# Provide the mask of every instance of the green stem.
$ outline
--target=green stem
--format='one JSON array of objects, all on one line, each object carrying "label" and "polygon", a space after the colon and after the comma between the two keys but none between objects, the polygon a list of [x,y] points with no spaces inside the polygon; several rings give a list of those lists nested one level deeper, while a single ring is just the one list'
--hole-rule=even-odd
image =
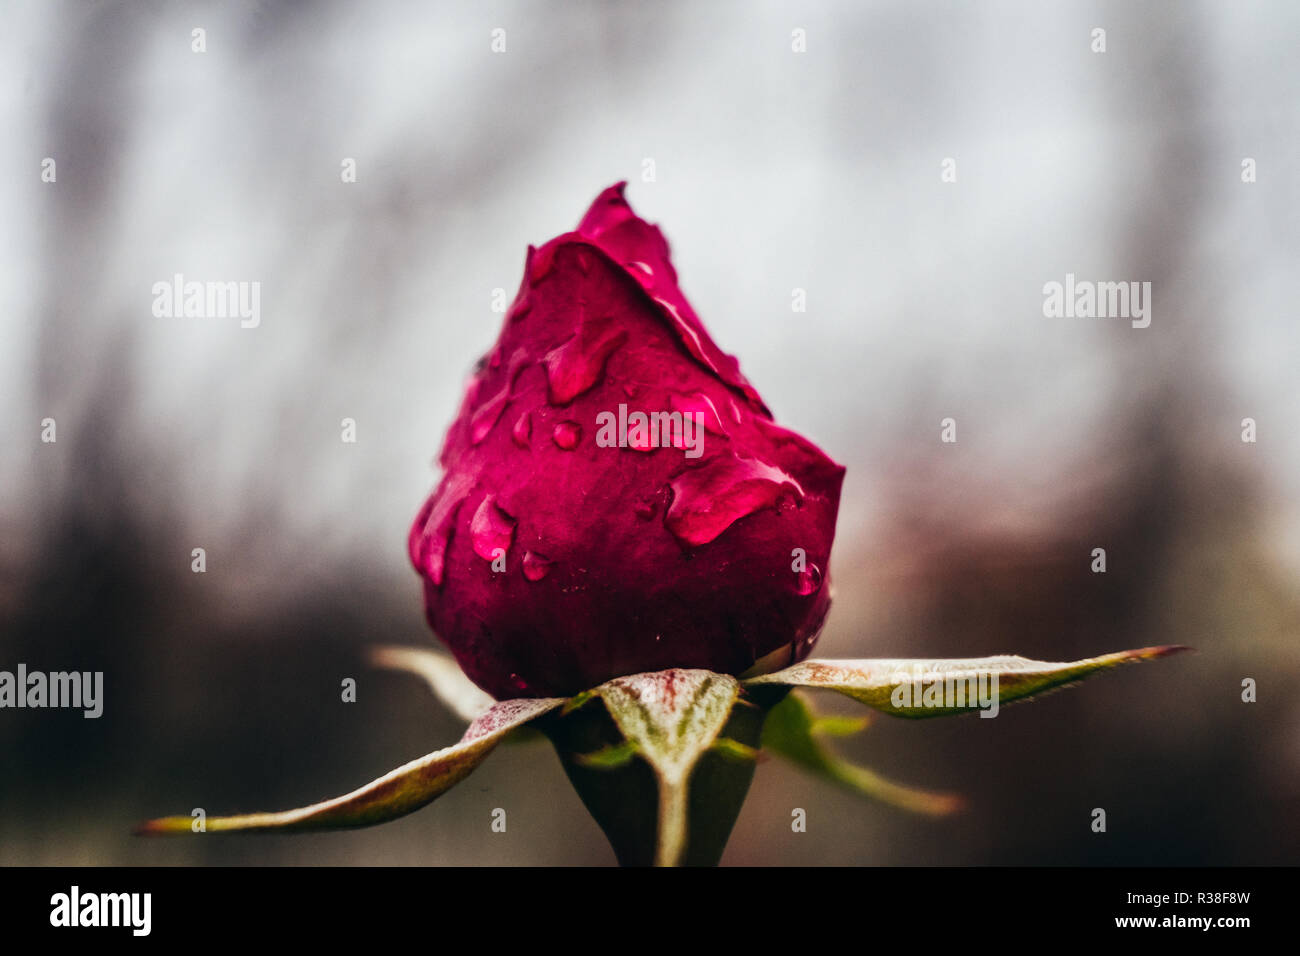
[{"label": "green stem", "polygon": [[681,859],[686,842],[688,827],[688,796],[687,787],[683,781],[660,780],[658,796],[658,835],[655,859],[655,866],[677,866]]}]

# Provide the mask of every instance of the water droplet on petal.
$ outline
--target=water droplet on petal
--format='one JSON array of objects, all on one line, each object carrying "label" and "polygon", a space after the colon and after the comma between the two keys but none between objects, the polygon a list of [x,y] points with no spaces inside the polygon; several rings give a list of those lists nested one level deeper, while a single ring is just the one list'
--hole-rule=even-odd
[{"label": "water droplet on petal", "polygon": [[712,541],[738,520],[774,505],[790,490],[802,498],[802,489],[793,477],[774,466],[728,453],[710,458],[705,466],[687,469],[670,483],[674,496],[665,518],[665,526],[683,544],[693,547]]},{"label": "water droplet on petal", "polygon": [[474,552],[484,560],[493,561],[497,556],[497,550],[508,552],[513,540],[516,524],[516,520],[499,507],[495,502],[494,496],[488,495],[482,501],[470,522],[471,541]]},{"label": "water droplet on petal", "polygon": [[801,657],[809,651],[819,636],[824,626],[829,608],[829,600],[814,605],[814,608],[820,607],[820,612],[816,618],[808,621],[798,633],[795,648],[797,657]]},{"label": "water droplet on petal", "polygon": [[515,444],[520,447],[525,449],[530,447],[532,427],[530,412],[525,411],[516,422],[512,429],[512,438]]},{"label": "water droplet on petal", "polygon": [[655,451],[657,447],[649,423],[649,418],[644,412],[634,411],[628,413],[628,423],[626,431],[626,447],[639,452],[647,453]]},{"label": "water droplet on petal", "polygon": [[723,425],[717,409],[712,400],[708,395],[702,392],[698,392],[689,394],[681,395],[674,394],[670,396],[670,406],[673,411],[691,415],[701,415],[704,428],[714,434],[726,437],[728,433]]},{"label": "water droplet on petal", "polygon": [[806,569],[797,573],[795,586],[797,593],[803,596],[808,596],[814,594],[820,589],[822,581],[822,571],[816,564],[809,564]]},{"label": "water droplet on petal", "polygon": [[638,501],[634,504],[634,512],[638,518],[644,521],[651,520],[657,512],[658,508],[658,502],[657,498],[652,496]]},{"label": "water droplet on petal", "polygon": [[627,330],[619,327],[611,317],[582,321],[577,332],[565,342],[548,353],[544,359],[547,372],[549,401],[556,405],[565,405],[592,387],[603,377],[605,366],[611,354],[627,340]]},{"label": "water droplet on petal", "polygon": [[563,450],[570,451],[577,447],[581,439],[582,429],[578,423],[569,421],[559,423],[554,426],[552,438],[555,444]]},{"label": "water droplet on petal", "polygon": [[837,483],[844,469],[827,457],[823,451],[804,437],[760,416],[755,416],[752,423],[772,442],[772,446],[783,466],[806,482],[814,486]]},{"label": "water droplet on petal", "polygon": [[407,546],[413,562],[435,586],[441,586],[444,576],[446,553],[459,511],[473,482],[468,476],[448,477],[425,504],[411,530]]},{"label": "water droplet on petal", "polygon": [[485,439],[500,418],[509,400],[510,387],[508,383],[500,392],[482,404],[472,415],[470,433],[471,444],[477,445]]},{"label": "water droplet on petal", "polygon": [[531,551],[527,551],[524,556],[522,566],[524,575],[529,581],[538,582],[547,575],[553,562],[541,555]]},{"label": "water droplet on petal", "polygon": [[654,286],[654,273],[652,267],[647,263],[640,261],[633,261],[625,264],[631,275],[649,292]]},{"label": "water droplet on petal", "polygon": [[515,350],[511,357],[506,377],[509,387],[513,388],[523,372],[533,363],[526,348],[520,347]]},{"label": "water droplet on petal", "polygon": [[466,386],[463,402],[464,407],[476,407],[480,402],[480,397],[485,387],[488,376],[485,370],[486,366],[486,356],[476,363],[474,371]]}]

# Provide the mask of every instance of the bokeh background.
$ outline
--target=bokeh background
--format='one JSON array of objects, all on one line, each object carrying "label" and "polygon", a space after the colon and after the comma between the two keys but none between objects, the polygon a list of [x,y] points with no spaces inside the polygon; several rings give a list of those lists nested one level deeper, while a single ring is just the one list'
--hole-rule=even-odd
[{"label": "bokeh background", "polygon": [[[493,289],[516,289],[526,246],[572,228],[599,189],[625,178],[633,207],[666,230],[687,296],[785,424],[809,435],[849,468],[831,573],[837,594],[819,656],[970,656],[1007,651],[1055,661],[1155,643],[1191,643],[1199,653],[1121,671],[986,720],[880,721],[840,750],[902,781],[966,794],[966,812],[936,821],[865,803],[774,761],[762,765],[724,861],[731,864],[1265,864],[1300,860],[1300,444],[1296,264],[1300,255],[1300,8],[1292,3],[784,3],[20,2],[6,4],[0,82],[0,668],[104,670],[105,713],[0,710],[0,863],[606,864],[614,859],[545,743],[503,748],[461,786],[421,813],[373,830],[306,836],[139,840],[129,826],[156,814],[286,808],[345,791],[458,737],[462,726],[411,677],[366,670],[362,651],[373,642],[431,644],[404,541],[471,364],[496,338]],[[151,284],[174,275],[262,282],[262,323],[153,317]],[[1041,287],[1065,277],[1153,283],[1152,323],[1043,317]],[[1091,548],[1107,548],[1108,573],[1090,573]],[[957,419],[958,443],[939,442],[940,419]],[[808,833],[791,833],[791,808],[808,810]],[[1090,832],[1091,808],[1107,809],[1108,833]],[[1240,702],[1242,678],[1258,680],[1258,703]],[[339,700],[346,676],[360,681],[355,705]],[[493,808],[508,810],[508,833],[490,832]],[[342,418],[357,420],[357,444],[340,442]],[[207,573],[190,572],[193,547],[207,549]],[[57,183],[40,182],[42,158],[57,160]],[[57,443],[39,441],[44,417],[57,419]],[[1241,442],[1242,418],[1258,421],[1258,442]],[[356,159],[358,182],[340,182],[343,158]],[[1257,161],[1258,182],[1241,182],[1243,158]],[[191,52],[192,28],[206,29],[206,53]],[[806,289],[807,312],[791,312],[792,289]],[[1091,51],[1093,28],[1106,29],[1106,52]]]}]

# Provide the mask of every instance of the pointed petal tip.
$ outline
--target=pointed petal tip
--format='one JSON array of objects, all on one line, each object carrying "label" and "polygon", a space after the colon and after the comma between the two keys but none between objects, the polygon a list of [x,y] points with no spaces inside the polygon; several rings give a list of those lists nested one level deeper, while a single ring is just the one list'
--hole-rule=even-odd
[{"label": "pointed petal tip", "polygon": [[594,210],[603,204],[618,205],[627,205],[625,191],[628,183],[625,179],[603,189],[592,202],[592,209]]},{"label": "pointed petal tip", "polygon": [[935,816],[947,816],[964,812],[969,808],[970,802],[966,797],[959,794],[945,793],[936,793],[931,795],[928,805],[923,805],[918,809]]},{"label": "pointed petal tip", "polygon": [[153,819],[136,824],[131,831],[133,835],[150,837],[159,836],[168,836],[191,832],[193,820],[189,817],[177,817],[173,816]]},{"label": "pointed petal tip", "polygon": [[1190,652],[1195,653],[1195,648],[1187,645],[1171,644],[1169,645],[1158,645],[1118,652],[1119,655],[1127,659],[1138,660],[1146,660],[1164,657],[1184,652]]},{"label": "pointed petal tip", "polygon": [[613,228],[630,219],[639,219],[626,200],[624,193],[627,183],[625,179],[608,187],[595,198],[578,225],[577,232],[589,238],[595,238],[605,231]]}]

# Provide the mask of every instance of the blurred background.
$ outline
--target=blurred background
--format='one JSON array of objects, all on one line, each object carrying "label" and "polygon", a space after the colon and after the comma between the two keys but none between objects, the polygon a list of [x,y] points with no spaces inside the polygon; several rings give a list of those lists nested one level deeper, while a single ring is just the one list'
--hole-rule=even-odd
[{"label": "blurred background", "polygon": [[[0,669],[103,670],[105,712],[0,710],[0,864],[607,864],[614,858],[545,743],[502,748],[462,785],[422,812],[376,829],[307,836],[137,840],[130,825],[157,814],[289,808],[346,791],[459,736],[463,726],[409,676],[367,670],[363,649],[376,642],[433,645],[404,543],[471,364],[497,337],[493,289],[516,290],[526,247],[572,228],[601,188],[625,178],[633,208],[665,229],[687,297],[784,424],[809,436],[849,468],[831,572],[837,595],[818,657],[953,657],[1008,652],[1054,661],[1158,643],[1190,643],[1199,653],[1120,671],[985,720],[879,721],[839,750],[901,781],[966,795],[966,811],[937,821],[866,803],[775,761],[761,765],[725,864],[1268,864],[1300,859],[1300,385],[1295,283],[1300,244],[1299,7],[1292,3],[762,3],[38,2],[11,3],[0,39],[0,303]],[[261,282],[261,322],[154,316],[152,285],[174,276]],[[1043,317],[1043,285],[1066,277],[1153,283],[1152,321]],[[340,702],[342,678],[358,679],[358,702]],[[1092,808],[1107,809],[1108,833],[1090,832]],[[807,810],[808,833],[791,833],[791,808]],[[940,443],[942,418],[956,419],[958,442]],[[508,810],[508,833],[490,832],[495,807]],[[1258,703],[1240,701],[1244,677],[1258,681]],[[1107,573],[1090,572],[1094,547],[1107,549]],[[357,443],[340,441],[341,419],[356,419]],[[191,573],[193,548],[206,549],[207,572]],[[57,442],[41,442],[42,419],[56,419]],[[1258,442],[1240,440],[1245,417],[1257,421]]]}]

